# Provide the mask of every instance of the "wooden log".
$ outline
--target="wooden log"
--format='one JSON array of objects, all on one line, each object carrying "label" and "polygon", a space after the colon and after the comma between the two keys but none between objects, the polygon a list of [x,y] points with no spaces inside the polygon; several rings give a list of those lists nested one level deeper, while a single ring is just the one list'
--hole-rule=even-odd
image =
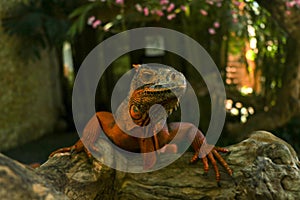
[{"label": "wooden log", "polygon": [[[256,131],[249,138],[237,144],[229,146],[230,153],[222,155],[234,171],[233,177],[229,176],[221,166],[219,167],[221,172],[221,187],[216,184],[214,172],[211,168],[206,176],[202,168],[202,163],[188,164],[193,152],[187,152],[172,164],[159,170],[147,173],[126,173],[112,169],[100,163],[94,159],[90,159],[83,153],[72,154],[67,153],[55,155],[37,169],[31,169],[2,155],[0,157],[0,199],[107,199],[296,199],[300,197],[300,164],[296,153],[289,144],[268,132],[262,131]],[[104,157],[103,159],[111,159],[112,163],[123,159],[117,152],[110,152],[111,158]],[[110,144],[99,141],[97,145],[102,147],[109,151],[116,151],[106,145]],[[160,154],[159,159],[170,159],[170,155]],[[126,165],[126,161],[122,160],[123,164]]]}]

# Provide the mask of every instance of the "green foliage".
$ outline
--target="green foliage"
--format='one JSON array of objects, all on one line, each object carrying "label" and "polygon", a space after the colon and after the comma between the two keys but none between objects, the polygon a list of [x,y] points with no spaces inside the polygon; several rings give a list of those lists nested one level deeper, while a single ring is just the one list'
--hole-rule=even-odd
[{"label": "green foliage", "polygon": [[[265,98],[266,106],[274,106],[276,103],[276,94],[278,90],[282,85],[282,80],[286,62],[287,46],[286,42],[288,36],[284,30],[280,27],[267,10],[262,7],[254,0],[234,0],[230,6],[232,15],[233,22],[230,24],[229,29],[231,33],[229,47],[230,53],[238,54],[245,49],[245,43],[253,38],[256,42],[256,46],[247,56],[255,60],[256,66],[256,72],[260,70],[262,77],[261,76],[262,91],[261,95]],[[243,59],[246,65],[246,59]]]},{"label": "green foliage", "polygon": [[72,38],[81,33],[86,25],[87,17],[88,13],[90,13],[101,5],[102,4],[97,1],[96,2],[88,3],[81,6],[74,10],[69,16],[70,19],[74,19],[72,25],[69,30],[69,34]]},{"label": "green foliage", "polygon": [[[83,32],[84,29],[89,27],[87,23],[89,17],[95,16],[101,20],[103,12],[110,13],[109,9],[115,8],[119,11],[112,14],[110,19],[105,19],[102,26],[94,28],[101,32],[110,31],[114,33],[129,28],[139,27],[145,25],[148,17],[150,21],[157,20],[161,20],[161,24],[181,31],[191,36],[207,49],[214,59],[216,63],[220,66],[220,44],[224,42],[224,38],[232,37],[233,45],[229,42],[229,48],[232,52],[239,53],[242,49],[243,41],[255,37],[257,40],[257,48],[256,55],[252,55],[255,60],[265,79],[264,84],[264,94],[270,103],[275,98],[275,94],[278,88],[280,88],[282,75],[284,68],[286,53],[286,34],[274,21],[269,13],[261,7],[253,0],[235,0],[231,1],[213,0],[197,1],[171,0],[162,2],[157,0],[145,1],[140,1],[137,3],[130,3],[137,7],[128,7],[127,4],[118,3],[113,0],[108,0],[104,2],[100,0],[79,2],[75,1],[61,0],[28,0],[27,3],[21,3],[7,11],[7,16],[2,20],[2,24],[5,31],[10,34],[19,36],[24,43],[23,49],[20,54],[29,59],[33,55],[38,58],[40,50],[46,47],[60,47],[64,41],[70,38],[74,39]],[[247,29],[249,25],[255,29],[255,36],[250,36]],[[174,7],[170,12],[167,8],[174,3]],[[168,19],[169,14],[174,14],[176,18]],[[134,20],[137,18],[145,19],[138,23]],[[125,14],[124,9],[130,10],[129,14]],[[158,10],[162,12],[158,16],[157,12]],[[144,13],[146,8],[149,14]],[[179,22],[182,26],[176,26]],[[140,6],[140,11],[136,8]]]},{"label": "green foliage", "polygon": [[246,25],[251,25],[255,30],[257,42],[257,48],[258,50],[256,58],[256,62],[258,69],[260,69],[265,80],[263,84],[264,88],[264,95],[267,103],[272,104],[276,103],[276,93],[282,84],[282,79],[285,67],[286,60],[285,60],[287,51],[286,47],[287,35],[284,30],[280,27],[270,14],[265,9],[261,7],[254,1],[251,3],[246,4],[245,9],[247,13],[248,17]]},{"label": "green foliage", "polygon": [[63,10],[65,3],[64,1],[52,0],[44,0],[38,1],[30,0],[26,3],[22,3],[16,4],[16,6],[8,10],[5,17],[2,20],[2,25],[4,30],[7,34],[16,36],[22,40],[22,49],[20,52],[20,56],[26,59],[35,58],[39,58],[41,50],[47,47],[54,47],[61,46],[62,44],[67,38],[66,32],[69,28],[71,22],[66,19],[67,14],[65,10]]}]

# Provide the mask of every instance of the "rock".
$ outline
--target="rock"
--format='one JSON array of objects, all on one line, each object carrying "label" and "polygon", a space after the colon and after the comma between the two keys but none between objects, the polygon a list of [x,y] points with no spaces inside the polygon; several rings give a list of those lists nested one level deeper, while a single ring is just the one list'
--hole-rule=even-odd
[{"label": "rock", "polygon": [[[1,112],[0,119],[1,128],[0,129],[0,151],[4,151],[37,139],[47,134],[52,133],[60,121],[58,120],[63,114],[64,108],[61,91],[60,68],[56,52],[48,49],[43,50],[39,50],[41,59],[33,61],[25,59],[29,57],[28,54],[25,58],[19,55],[28,52],[27,47],[33,44],[18,37],[9,35],[5,33],[1,23],[0,30],[0,44],[1,48],[0,53],[0,92],[1,96],[0,101]],[[22,2],[29,2],[26,0],[13,0],[11,1],[0,1],[0,15],[1,21],[11,17],[11,10]]]},{"label": "rock", "polygon": [[300,172],[299,170],[300,166],[297,154],[289,144],[266,131],[256,131],[249,138],[236,145],[230,147],[231,154],[227,159],[230,165],[235,167],[235,178],[238,184],[236,190],[239,198],[244,199],[296,199],[300,197]]},{"label": "rock", "polygon": [[[222,155],[234,171],[232,178],[227,174],[223,168],[219,166],[221,173],[221,187],[216,184],[214,171],[210,169],[209,173],[205,177],[202,163],[188,164],[193,152],[187,152],[172,164],[157,171],[146,173],[126,173],[112,169],[101,164],[95,160],[90,159],[83,153],[70,155],[69,153],[57,154],[35,170],[27,168],[22,165],[3,156],[0,157],[0,199],[20,195],[27,197],[34,197],[29,195],[43,194],[42,199],[46,199],[47,195],[56,199],[63,199],[67,197],[71,199],[296,199],[300,197],[300,165],[296,153],[290,145],[268,132],[262,131],[256,131],[249,138],[237,144],[229,146],[230,153]],[[112,161],[121,159],[119,154],[113,154]],[[161,154],[159,159],[169,159],[170,155]],[[15,191],[11,188],[21,188]]]}]

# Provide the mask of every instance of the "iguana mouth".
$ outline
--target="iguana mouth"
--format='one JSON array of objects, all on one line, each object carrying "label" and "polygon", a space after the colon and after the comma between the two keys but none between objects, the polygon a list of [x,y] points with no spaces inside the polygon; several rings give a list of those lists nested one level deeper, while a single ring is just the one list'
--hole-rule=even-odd
[{"label": "iguana mouth", "polygon": [[[150,102],[150,106],[154,105],[154,104],[158,104],[162,105],[165,109],[168,115],[172,114],[173,110],[175,110],[176,111],[179,106],[179,101],[182,96],[185,89],[185,87],[181,86],[174,86],[174,84],[162,84],[156,85],[154,84],[147,88],[144,88],[144,92],[142,92],[144,97],[145,98],[149,98],[147,99],[152,100],[152,105]],[[156,100],[153,100],[154,96]]]},{"label": "iguana mouth", "polygon": [[[137,88],[132,94],[129,101],[130,113],[132,118],[137,125],[144,126],[149,123],[149,111],[152,106],[156,104],[163,106],[168,115],[172,114],[172,112],[178,108],[180,99],[183,95],[185,91],[185,85],[166,84],[159,84],[149,83],[151,84],[146,84]],[[158,110],[157,115],[161,114]],[[156,117],[161,117],[160,115]]]}]

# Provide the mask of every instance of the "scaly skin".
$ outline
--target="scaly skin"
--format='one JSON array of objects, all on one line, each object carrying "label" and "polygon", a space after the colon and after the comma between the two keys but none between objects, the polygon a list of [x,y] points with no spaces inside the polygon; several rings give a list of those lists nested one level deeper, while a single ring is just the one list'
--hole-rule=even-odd
[{"label": "scaly skin", "polygon": [[[94,145],[98,138],[103,132],[114,144],[127,151],[144,153],[144,168],[149,169],[155,165],[156,161],[156,151],[169,144],[172,139],[177,135],[178,140],[186,139],[190,141],[195,152],[190,162],[195,163],[201,154],[205,173],[209,170],[208,160],[210,161],[215,172],[217,182],[220,182],[220,175],[217,164],[217,160],[225,168],[229,175],[232,175],[232,171],[226,162],[218,152],[228,152],[228,150],[220,147],[214,147],[206,143],[204,135],[193,124],[184,122],[177,122],[166,124],[165,121],[168,115],[172,113],[173,109],[177,109],[178,103],[186,89],[186,83],[185,78],[180,72],[168,67],[160,67],[144,65],[135,65],[136,73],[131,82],[131,88],[128,96],[122,103],[118,109],[114,117],[112,113],[106,112],[98,112],[90,120],[84,129],[82,138],[73,146],[56,150],[49,156],[52,156],[57,153],[73,151],[79,152],[84,150],[90,158],[91,156],[90,151],[97,150]],[[164,109],[154,106],[156,104],[162,105]],[[204,147],[202,151],[200,153],[200,147]],[[179,126],[182,131],[178,132]],[[211,149],[210,153],[207,149]]]}]

